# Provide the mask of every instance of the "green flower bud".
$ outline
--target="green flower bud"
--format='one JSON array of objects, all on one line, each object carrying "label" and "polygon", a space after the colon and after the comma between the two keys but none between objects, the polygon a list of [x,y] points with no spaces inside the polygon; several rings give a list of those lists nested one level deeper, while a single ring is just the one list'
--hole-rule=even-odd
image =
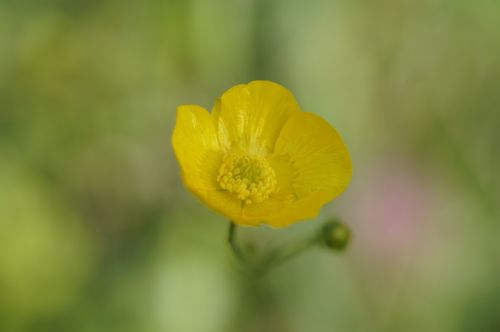
[{"label": "green flower bud", "polygon": [[342,251],[346,248],[350,241],[351,237],[351,232],[349,228],[342,223],[336,219],[334,219],[329,221],[324,224],[321,230],[320,236],[321,242],[329,248],[336,251]]}]

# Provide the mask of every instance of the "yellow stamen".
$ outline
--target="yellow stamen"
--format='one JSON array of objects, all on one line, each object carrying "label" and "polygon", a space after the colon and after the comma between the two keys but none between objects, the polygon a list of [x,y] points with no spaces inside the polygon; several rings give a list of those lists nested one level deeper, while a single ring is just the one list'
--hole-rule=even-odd
[{"label": "yellow stamen", "polygon": [[260,156],[252,156],[240,153],[234,153],[226,155],[219,169],[217,180],[221,188],[226,190],[244,202],[245,204],[260,203],[267,199],[276,189],[277,182],[275,173],[273,169],[265,158]]}]

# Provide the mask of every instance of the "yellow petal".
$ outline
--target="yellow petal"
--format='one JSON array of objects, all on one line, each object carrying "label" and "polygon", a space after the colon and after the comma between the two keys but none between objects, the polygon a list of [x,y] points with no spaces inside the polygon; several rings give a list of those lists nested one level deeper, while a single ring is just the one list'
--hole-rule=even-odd
[{"label": "yellow petal", "polygon": [[[237,223],[247,225],[267,224],[274,227],[283,227],[300,220],[315,218],[322,205],[339,195],[347,186],[351,177],[351,162],[347,151],[337,132],[324,120],[313,114],[301,112],[292,94],[280,85],[265,81],[255,81],[245,85],[239,85],[229,90],[217,101],[211,114],[199,106],[189,105],[179,107],[172,142],[186,187],[211,208]],[[217,182],[217,176],[225,155],[234,151],[263,156],[268,160],[276,176],[277,189],[263,202],[248,204],[222,188]]]},{"label": "yellow petal", "polygon": [[208,192],[204,200],[209,207],[213,210],[225,216],[230,220],[237,223],[242,225],[255,226],[259,225],[261,222],[260,216],[255,217],[255,216],[244,213],[244,205],[242,201],[234,196],[230,195],[228,192],[219,190],[213,190]]},{"label": "yellow petal", "polygon": [[332,200],[344,191],[352,177],[352,167],[348,152],[342,140],[334,128],[320,117],[310,113],[300,112],[293,116],[285,125],[276,143],[274,152],[276,156],[285,156],[289,159],[289,163],[273,163],[276,174],[290,174],[281,180],[282,195],[288,193],[294,200],[288,200],[287,205],[277,217],[267,223],[277,227],[285,226],[295,221],[312,218],[317,215],[322,205]]},{"label": "yellow petal", "polygon": [[216,188],[215,179],[220,162],[220,147],[218,142],[214,124],[208,111],[197,105],[184,105],[178,107],[176,123],[172,138],[172,142],[173,148],[181,169],[182,177],[186,186],[193,192],[199,196],[201,191]]},{"label": "yellow petal", "polygon": [[268,225],[279,227],[274,224],[276,224],[276,220],[280,215],[283,210],[286,206],[285,202],[281,200],[274,198],[269,198],[261,203],[255,204],[244,205],[240,218],[235,220],[236,223],[251,225],[267,224]]},{"label": "yellow petal", "polygon": [[244,205],[242,209],[242,213],[232,220],[239,224],[248,225],[254,225],[265,224],[277,228],[285,227],[295,222],[314,218],[319,212],[320,208],[324,203],[324,193],[320,191],[314,192],[304,197],[299,198],[294,189],[294,185],[298,172],[288,154],[287,155],[274,156],[269,160],[276,173],[279,190],[273,193],[269,199],[259,204]]},{"label": "yellow petal", "polygon": [[252,153],[268,152],[272,150],[282,128],[289,118],[300,111],[299,107],[293,95],[287,89],[280,85],[269,81],[253,81],[247,84],[240,84],[226,91],[216,103],[212,111],[216,123],[219,140],[226,149],[237,148],[242,148]]},{"label": "yellow petal", "polygon": [[220,146],[217,137],[214,123],[209,113],[201,107],[196,105],[184,105],[178,107],[176,123],[172,138],[172,143],[175,154],[180,166],[182,178],[187,188],[210,208],[215,211],[222,214],[231,220],[238,220],[239,223],[247,225],[257,225],[258,223],[255,218],[243,216],[243,206],[242,201],[231,195],[226,191],[222,191],[217,183],[217,175],[223,159],[224,154],[220,150]]}]

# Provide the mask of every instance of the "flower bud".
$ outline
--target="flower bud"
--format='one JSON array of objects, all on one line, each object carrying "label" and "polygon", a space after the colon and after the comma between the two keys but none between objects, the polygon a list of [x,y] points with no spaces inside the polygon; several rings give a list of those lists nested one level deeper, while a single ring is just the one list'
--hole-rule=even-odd
[{"label": "flower bud", "polygon": [[321,230],[320,236],[321,242],[329,248],[336,251],[342,251],[346,248],[350,241],[351,237],[351,232],[349,228],[342,223],[336,219],[334,219],[329,221],[324,224]]}]

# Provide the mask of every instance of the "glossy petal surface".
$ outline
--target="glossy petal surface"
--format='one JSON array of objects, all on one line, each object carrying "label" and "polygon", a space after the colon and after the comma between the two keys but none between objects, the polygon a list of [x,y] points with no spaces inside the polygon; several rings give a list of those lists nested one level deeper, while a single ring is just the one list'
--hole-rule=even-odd
[{"label": "glossy petal surface", "polygon": [[239,224],[250,225],[266,224],[275,227],[284,227],[297,221],[314,218],[322,206],[336,197],[346,189],[351,177],[351,162],[346,147],[335,129],[319,116],[301,111],[292,94],[282,86],[269,81],[255,81],[248,84],[240,84],[228,90],[217,101],[211,113],[198,106],[190,105],[179,107],[172,142],[181,170],[183,180],[187,188],[212,209]]}]

